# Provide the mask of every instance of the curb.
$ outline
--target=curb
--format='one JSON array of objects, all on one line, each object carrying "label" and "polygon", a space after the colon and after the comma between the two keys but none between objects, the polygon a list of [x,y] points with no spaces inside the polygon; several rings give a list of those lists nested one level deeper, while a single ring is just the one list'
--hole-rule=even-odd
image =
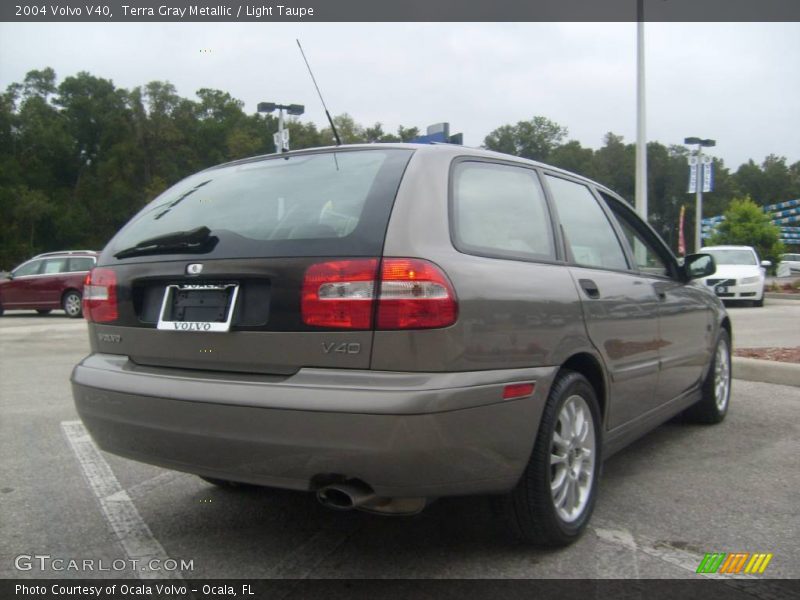
[{"label": "curb", "polygon": [[737,379],[800,387],[800,364],[733,356],[732,359],[733,377]]},{"label": "curb", "polygon": [[800,300],[800,294],[794,293],[767,292],[765,294],[766,298],[780,299],[789,300]]}]

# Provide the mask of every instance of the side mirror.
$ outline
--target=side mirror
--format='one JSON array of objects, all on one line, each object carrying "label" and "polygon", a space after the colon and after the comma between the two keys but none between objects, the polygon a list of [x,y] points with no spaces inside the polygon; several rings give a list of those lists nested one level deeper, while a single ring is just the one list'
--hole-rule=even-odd
[{"label": "side mirror", "polygon": [[772,262],[768,260],[762,260],[760,264],[763,267],[770,267],[772,266]]},{"label": "side mirror", "polygon": [[686,256],[684,260],[683,269],[684,276],[687,281],[713,275],[716,271],[716,264],[713,257],[708,254],[700,253]]}]

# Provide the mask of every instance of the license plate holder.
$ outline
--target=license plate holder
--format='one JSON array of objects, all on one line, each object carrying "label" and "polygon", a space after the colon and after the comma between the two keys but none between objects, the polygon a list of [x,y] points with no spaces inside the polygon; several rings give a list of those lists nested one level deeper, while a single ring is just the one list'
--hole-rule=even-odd
[{"label": "license plate holder", "polygon": [[165,287],[157,328],[163,330],[186,332],[226,332],[230,329],[239,289],[239,283],[215,283],[211,284],[194,284],[188,285],[172,284]]}]

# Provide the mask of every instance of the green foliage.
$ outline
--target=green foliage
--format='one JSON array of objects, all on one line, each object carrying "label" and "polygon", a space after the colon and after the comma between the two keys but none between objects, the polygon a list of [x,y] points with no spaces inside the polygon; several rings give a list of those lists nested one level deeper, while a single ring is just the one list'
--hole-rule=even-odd
[{"label": "green foliage", "polygon": [[776,266],[785,248],[780,241],[780,231],[778,227],[772,224],[767,214],[763,212],[762,208],[746,196],[741,199],[734,199],[731,203],[729,209],[724,213],[725,219],[717,228],[716,232],[710,240],[710,245],[745,245],[754,247],[761,259],[769,260]]},{"label": "green foliage", "polygon": [[[111,81],[82,72],[59,81],[50,67],[28,72],[22,82],[10,84],[0,96],[0,267],[8,268],[37,252],[70,248],[101,248],[118,229],[151,199],[181,179],[203,168],[243,157],[274,152],[273,136],[279,124],[276,115],[245,114],[242,102],[221,90],[201,88],[193,99],[182,98],[170,82],[154,81],[130,90],[119,88]],[[600,149],[583,148],[576,140],[566,141],[568,129],[540,115],[529,120],[500,126],[485,137],[486,148],[545,162],[593,178],[628,198],[633,199],[635,146],[608,132]],[[785,157],[769,155],[760,166],[751,160],[732,174],[721,161],[715,160],[715,192],[704,196],[704,217],[722,213],[734,197],[750,196],[760,205],[800,197],[800,161],[788,166]],[[648,185],[650,222],[674,249],[677,245],[677,221],[681,205],[686,204],[687,241],[692,239],[694,197],[686,193],[688,150],[681,146],[666,147],[653,141],[648,144]],[[396,133],[387,133],[380,122],[365,128],[347,113],[333,117],[343,143],[407,142],[421,134],[418,127],[399,126]],[[332,129],[290,117],[287,121],[292,149],[333,145]],[[763,255],[775,257],[774,248]]]},{"label": "green foliage", "polygon": [[542,116],[536,116],[529,121],[521,121],[514,125],[504,125],[491,132],[484,140],[484,146],[489,149],[539,161],[547,161],[550,155],[567,135],[569,130]]}]

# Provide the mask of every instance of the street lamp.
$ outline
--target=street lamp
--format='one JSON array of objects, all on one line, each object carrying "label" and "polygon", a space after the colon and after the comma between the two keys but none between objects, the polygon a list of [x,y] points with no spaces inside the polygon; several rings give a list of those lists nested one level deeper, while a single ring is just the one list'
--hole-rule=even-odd
[{"label": "street lamp", "polygon": [[278,131],[273,137],[276,148],[276,152],[287,152],[289,149],[289,130],[284,128],[284,110],[290,115],[298,116],[304,114],[304,106],[297,104],[284,105],[271,102],[260,102],[257,106],[258,113],[271,113],[276,110],[279,110]]},{"label": "street lamp", "polygon": [[716,141],[712,139],[702,139],[698,137],[688,137],[684,139],[684,143],[688,145],[697,145],[697,151],[696,151],[698,175],[696,185],[696,203],[695,226],[695,252],[699,252],[702,242],[702,190],[703,186],[702,179],[703,168],[702,161],[702,147],[712,147],[716,145]]}]

